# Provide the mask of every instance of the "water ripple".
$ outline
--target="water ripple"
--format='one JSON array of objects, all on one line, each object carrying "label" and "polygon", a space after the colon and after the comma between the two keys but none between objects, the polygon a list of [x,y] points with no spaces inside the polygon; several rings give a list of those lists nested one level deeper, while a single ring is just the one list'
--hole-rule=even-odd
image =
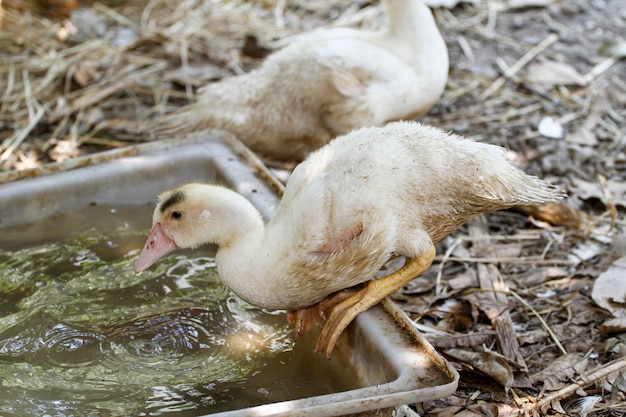
[{"label": "water ripple", "polygon": [[63,324],[58,324],[44,334],[44,343],[46,347],[46,354],[51,364],[62,367],[80,367],[89,365],[99,360],[102,356],[102,344],[103,340],[102,336],[88,332],[75,329]]},{"label": "water ripple", "polygon": [[135,320],[129,323],[116,326],[107,336],[109,347],[116,357],[112,360],[126,362],[131,366],[157,367],[161,369],[175,370],[192,366],[194,362],[198,365],[219,346],[223,345],[219,330],[210,319],[212,315],[209,310],[196,308],[174,311],[161,315]]}]

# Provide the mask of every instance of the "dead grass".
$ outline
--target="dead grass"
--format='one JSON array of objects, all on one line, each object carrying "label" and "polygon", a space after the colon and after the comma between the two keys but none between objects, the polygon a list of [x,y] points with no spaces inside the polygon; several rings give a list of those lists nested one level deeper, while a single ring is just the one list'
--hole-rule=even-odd
[{"label": "dead grass", "polygon": [[[602,334],[601,324],[613,316],[593,302],[594,281],[618,259],[626,255],[623,213],[626,208],[626,87],[623,54],[602,55],[606,42],[616,41],[626,18],[616,2],[545,2],[545,7],[515,7],[523,2],[492,1],[436,10],[436,17],[451,51],[451,76],[443,99],[422,121],[508,148],[511,158],[531,173],[547,178],[568,189],[570,206],[586,213],[585,227],[555,227],[514,212],[495,213],[462,229],[440,245],[438,262],[426,276],[411,283],[396,298],[438,349],[447,355],[462,373],[461,385],[455,397],[419,405],[423,415],[568,415],[613,416],[626,414],[624,403],[624,327],[618,327]],[[244,73],[261,61],[241,53],[246,35],[253,35],[262,47],[276,45],[287,36],[322,26],[361,25],[376,28],[382,21],[378,3],[335,1],[154,0],[127,2],[82,2],[70,21],[52,19],[43,14],[4,9],[0,19],[0,169],[19,170],[129,144],[138,138],[102,128],[113,119],[142,120],[157,117],[193,100],[197,88],[209,81]],[[565,130],[561,137],[550,137],[549,127]]]}]

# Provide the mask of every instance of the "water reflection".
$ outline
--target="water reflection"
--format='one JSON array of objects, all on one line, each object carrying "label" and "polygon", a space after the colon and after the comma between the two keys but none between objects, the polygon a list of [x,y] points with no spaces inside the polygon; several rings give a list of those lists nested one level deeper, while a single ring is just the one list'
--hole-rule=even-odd
[{"label": "water reflection", "polygon": [[0,251],[0,415],[157,415],[175,411],[180,415],[197,415],[354,388],[352,377],[332,367],[333,363],[311,353],[315,334],[295,345],[283,314],[256,309],[238,299],[218,281],[211,250],[169,257],[150,272],[138,276],[133,273],[131,262],[146,235],[121,228],[105,236],[94,229],[64,241]]}]

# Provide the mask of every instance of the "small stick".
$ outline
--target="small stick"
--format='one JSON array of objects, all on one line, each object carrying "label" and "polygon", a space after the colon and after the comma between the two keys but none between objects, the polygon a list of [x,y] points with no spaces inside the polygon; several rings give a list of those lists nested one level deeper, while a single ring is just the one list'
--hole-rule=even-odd
[{"label": "small stick", "polygon": [[45,112],[43,106],[38,106],[38,109],[35,115],[29,120],[29,124],[12,138],[8,140],[9,143],[6,149],[0,156],[0,162],[6,161],[8,158],[23,141],[28,135],[36,126],[39,122],[43,116]]},{"label": "small stick", "polygon": [[92,6],[93,9],[101,12],[105,14],[122,25],[126,26],[135,30],[140,30],[137,24],[131,20],[122,15],[113,9],[99,2],[95,2]]},{"label": "small stick", "polygon": [[622,357],[618,359],[605,364],[591,372],[588,376],[581,376],[579,380],[545,397],[535,405],[535,408],[540,408],[554,401],[568,396],[580,388],[583,388],[607,376],[612,373],[622,371],[626,366],[626,357]]},{"label": "small stick", "polygon": [[51,116],[51,121],[55,121],[67,115],[90,106],[119,91],[125,88],[135,80],[138,79],[142,79],[148,75],[163,69],[166,67],[166,63],[164,62],[132,73],[127,76],[108,85],[97,89],[94,87],[91,92],[78,98],[69,106]]},{"label": "small stick", "polygon": [[15,133],[12,137],[7,139],[2,145],[5,149],[3,153],[0,156],[0,162],[6,161],[9,157],[26,138],[31,131],[35,128],[45,113],[45,109],[33,98],[28,70],[23,69],[22,73],[25,101],[27,106],[29,118],[29,122],[27,126],[19,132]]},{"label": "small stick", "polygon": [[436,278],[436,294],[441,295],[443,291],[441,284],[443,269],[446,262],[451,255],[455,248],[460,244],[464,242],[464,237],[459,237],[461,238],[456,239],[452,245],[447,249],[443,257],[440,262],[439,269]]},{"label": "small stick", "polygon": [[274,10],[274,16],[276,24],[276,26],[280,29],[284,29],[285,27],[284,13],[285,5],[285,0],[278,0],[276,3]]},{"label": "small stick", "polygon": [[[490,264],[490,263],[521,264],[526,264],[531,263],[537,265],[575,265],[574,261],[562,259],[543,259],[539,257],[532,257],[520,258],[516,257],[486,258],[458,257],[450,257],[444,259],[451,262],[485,263]],[[434,259],[438,261],[445,260],[438,256]]]},{"label": "small stick", "polygon": [[546,330],[559,349],[564,356],[567,352],[558,339],[547,324],[535,309],[531,306],[521,297],[514,291],[508,292],[515,298],[519,301],[535,315]]},{"label": "small stick", "polygon": [[616,226],[616,221],[618,214],[617,208],[614,201],[613,196],[608,184],[607,178],[603,174],[598,174],[598,180],[601,186],[605,196],[608,211],[611,221],[610,227],[609,231],[614,230]]},{"label": "small stick", "polygon": [[599,63],[592,68],[584,77],[585,81],[588,83],[592,81],[606,71],[619,60],[613,57],[610,57],[605,60]]},{"label": "small stick", "polygon": [[484,100],[500,88],[507,80],[518,72],[534,58],[560,38],[555,34],[550,34],[548,37],[530,50],[504,73],[504,74],[495,81],[479,96],[479,100]]}]

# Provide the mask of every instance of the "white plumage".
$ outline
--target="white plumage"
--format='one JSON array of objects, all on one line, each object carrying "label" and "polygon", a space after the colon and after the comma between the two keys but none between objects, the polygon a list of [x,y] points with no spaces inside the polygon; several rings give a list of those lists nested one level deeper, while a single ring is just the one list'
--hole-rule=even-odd
[{"label": "white plumage", "polygon": [[[538,203],[560,199],[564,196],[557,188],[512,166],[505,158],[502,148],[469,140],[413,122],[396,122],[380,128],[363,128],[336,139],[312,154],[294,170],[274,218],[266,225],[250,202],[235,192],[219,186],[202,184],[189,184],[162,194],[154,213],[151,236],[135,266],[136,271],[144,270],[163,255],[178,247],[191,247],[206,243],[217,243],[219,247],[216,257],[220,279],[238,295],[252,304],[268,308],[298,310],[310,307],[336,292],[370,280],[393,254],[404,255],[414,263],[399,280],[391,275],[375,281],[377,288],[355,293],[349,306],[343,305],[342,309],[351,311],[349,321],[357,314],[396,290],[428,267],[434,256],[434,245],[475,215],[523,204]],[[321,345],[334,345],[333,335]],[[369,300],[360,306],[361,298]]]},{"label": "white plumage", "polygon": [[218,128],[228,130],[267,160],[282,161],[301,161],[310,152],[329,142],[332,138],[364,126],[380,126],[390,121],[413,119],[426,113],[437,101],[445,88],[448,72],[448,58],[447,49],[429,9],[419,0],[384,0],[388,18],[388,28],[375,32],[345,28],[316,31],[297,36],[286,46],[267,57],[261,67],[246,74],[229,78],[207,85],[201,90],[197,101],[155,122],[150,131],[158,136],[171,135],[208,128]]}]

